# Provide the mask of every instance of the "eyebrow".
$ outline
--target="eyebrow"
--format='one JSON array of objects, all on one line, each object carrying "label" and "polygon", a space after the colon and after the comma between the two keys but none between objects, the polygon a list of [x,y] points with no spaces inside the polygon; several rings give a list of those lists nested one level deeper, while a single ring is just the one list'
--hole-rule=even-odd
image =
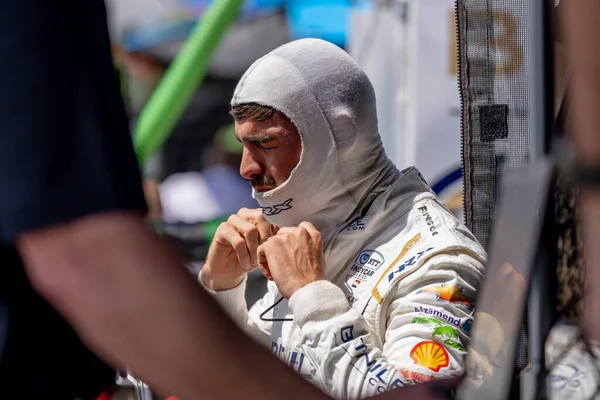
[{"label": "eyebrow", "polygon": [[256,133],[258,134],[252,134],[252,136],[243,139],[242,141],[237,134],[235,136],[236,140],[240,142],[253,143],[262,143],[271,141],[277,138],[277,136],[272,134],[260,133]]}]

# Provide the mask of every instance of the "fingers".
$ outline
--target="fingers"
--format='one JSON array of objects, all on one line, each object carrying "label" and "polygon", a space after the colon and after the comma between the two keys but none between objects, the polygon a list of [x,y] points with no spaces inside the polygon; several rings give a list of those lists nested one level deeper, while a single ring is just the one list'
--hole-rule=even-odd
[{"label": "fingers", "polygon": [[322,243],[322,235],[310,222],[304,221],[297,226],[299,227],[288,227],[280,228],[277,235],[288,234],[297,235],[301,236],[306,235],[308,240],[309,237],[313,242],[318,243]]},{"label": "fingers", "polygon": [[514,269],[512,265],[508,263],[504,263],[497,271],[499,271],[497,273],[499,277],[499,278],[503,279],[511,273]]},{"label": "fingers", "polygon": [[315,228],[313,224],[307,221],[304,221],[300,223],[298,227],[306,229],[311,235],[316,233],[320,235],[320,232]]},{"label": "fingers", "polygon": [[216,241],[223,245],[228,245],[232,247],[236,255],[241,266],[249,270],[252,263],[251,262],[251,257],[245,239],[239,231],[232,225],[228,223],[222,223],[219,227],[215,236]]},{"label": "fingers", "polygon": [[257,252],[257,258],[258,266],[265,277],[269,280],[273,280],[270,271],[268,267],[267,254],[266,256],[267,246],[266,244],[263,244],[258,247]]},{"label": "fingers", "polygon": [[271,225],[273,235],[279,234],[278,233],[280,229],[281,228],[276,225]]},{"label": "fingers", "polygon": [[505,263],[499,268],[498,273],[501,279],[508,283],[507,284],[512,286],[516,288],[516,290],[526,290],[526,285],[527,283],[524,277],[509,263]]},{"label": "fingers", "polygon": [[317,242],[321,242],[322,238],[322,236],[320,232],[315,228],[313,224],[307,221],[306,221],[299,223],[299,228],[302,228],[306,230],[314,241]]},{"label": "fingers", "polygon": [[252,223],[237,215],[231,215],[227,222],[236,230],[237,230],[244,240],[247,247],[247,252],[249,255],[249,264],[241,264],[248,269],[257,264],[256,258],[256,254],[259,244],[259,233],[257,227]]},{"label": "fingers", "polygon": [[214,239],[224,245],[230,245],[233,247],[241,266],[247,270],[250,270],[258,266],[257,255],[258,246],[277,233],[279,228],[269,223],[265,218],[261,209],[250,209],[242,208],[238,213],[230,216],[227,222],[221,225]]},{"label": "fingers", "polygon": [[259,234],[259,242],[260,244],[264,243],[267,239],[277,233],[278,227],[275,226],[269,223],[264,216],[261,209],[251,209],[243,208],[239,210],[237,215],[246,220],[254,224],[258,230]]},{"label": "fingers", "polygon": [[299,228],[293,227],[284,227],[279,229],[277,234],[279,235],[290,234],[295,234],[299,232]]}]

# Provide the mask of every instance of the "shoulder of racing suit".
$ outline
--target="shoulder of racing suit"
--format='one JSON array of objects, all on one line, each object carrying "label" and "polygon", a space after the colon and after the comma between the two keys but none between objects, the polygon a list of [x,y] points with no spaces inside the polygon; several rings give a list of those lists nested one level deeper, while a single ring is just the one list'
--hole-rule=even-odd
[{"label": "shoulder of racing suit", "polygon": [[[457,298],[474,299],[482,278],[484,265],[487,255],[481,246],[465,226],[457,219],[420,178],[417,169],[406,172],[401,186],[376,200],[365,217],[353,221],[336,237],[337,247],[352,240],[364,243],[363,248],[354,250],[353,259],[344,263],[343,270],[337,274],[338,280],[336,284],[346,292],[348,299],[356,310],[360,311],[381,341],[385,340],[386,318],[384,314],[387,306],[395,300],[414,292],[430,293],[438,298],[443,298],[451,295]],[[421,302],[408,305],[417,311],[451,321],[460,320],[462,325],[469,320],[475,302],[465,300],[464,314],[453,316],[436,307],[436,302],[428,303],[424,293],[425,307]],[[457,284],[435,284],[428,287],[427,282],[451,281]]]},{"label": "shoulder of racing suit", "polygon": [[380,249],[389,254],[398,254],[377,273],[377,279],[372,284],[371,293],[377,301],[381,303],[388,293],[392,292],[394,287],[411,275],[416,273],[427,264],[445,262],[449,264],[456,263],[461,264],[470,259],[477,263],[484,264],[486,259],[485,252],[472,235],[442,203],[435,197],[416,200],[408,212],[405,228],[386,243],[381,245]]}]

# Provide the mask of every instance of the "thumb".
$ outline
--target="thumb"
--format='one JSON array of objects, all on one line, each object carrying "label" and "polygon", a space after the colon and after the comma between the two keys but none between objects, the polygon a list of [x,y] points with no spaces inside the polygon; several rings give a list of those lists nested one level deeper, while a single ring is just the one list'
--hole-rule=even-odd
[{"label": "thumb", "polygon": [[268,280],[272,280],[272,277],[268,266],[267,251],[267,242],[264,243],[258,246],[257,251],[257,262],[260,269],[263,274]]},{"label": "thumb", "polygon": [[318,232],[318,231],[311,222],[307,221],[303,221],[297,226],[300,227],[304,227],[309,233],[313,233]]},{"label": "thumb", "polygon": [[279,226],[272,224],[271,226],[273,235],[275,235],[279,232],[280,228]]}]

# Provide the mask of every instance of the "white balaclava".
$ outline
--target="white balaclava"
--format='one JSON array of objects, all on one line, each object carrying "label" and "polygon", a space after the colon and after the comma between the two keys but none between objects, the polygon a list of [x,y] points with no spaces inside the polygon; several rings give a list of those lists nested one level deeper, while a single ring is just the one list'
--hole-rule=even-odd
[{"label": "white balaclava", "polygon": [[356,62],[343,50],[328,42],[316,39],[302,39],[285,44],[256,61],[245,73],[238,84],[231,102],[232,106],[255,103],[271,107],[285,114],[296,125],[302,141],[302,151],[299,163],[285,182],[273,190],[253,193],[268,221],[281,227],[296,226],[303,221],[309,221],[326,237],[353,218],[361,215],[375,197],[395,181],[400,173],[386,156],[378,130],[374,90],[369,79]]}]

